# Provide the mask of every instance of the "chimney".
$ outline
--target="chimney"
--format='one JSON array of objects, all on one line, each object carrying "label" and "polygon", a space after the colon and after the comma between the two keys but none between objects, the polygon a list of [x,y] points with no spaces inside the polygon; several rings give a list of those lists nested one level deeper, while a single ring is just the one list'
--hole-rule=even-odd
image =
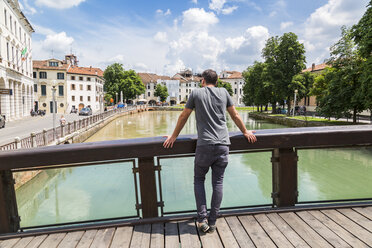
[{"label": "chimney", "polygon": [[90,72],[92,70],[92,66],[90,66]]},{"label": "chimney", "polygon": [[313,63],[312,66],[312,71],[316,70],[315,69],[315,63]]}]

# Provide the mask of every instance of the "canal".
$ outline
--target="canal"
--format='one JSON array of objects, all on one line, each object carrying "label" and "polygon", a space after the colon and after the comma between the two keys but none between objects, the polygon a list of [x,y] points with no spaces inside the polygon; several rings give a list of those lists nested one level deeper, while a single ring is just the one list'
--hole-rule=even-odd
[{"label": "canal", "polygon": [[[135,190],[132,170],[133,162],[121,162],[109,164],[61,169],[52,169],[41,172],[31,181],[17,190],[17,200],[22,227],[120,217],[136,215],[135,202]],[[298,165],[299,201],[310,201],[367,198],[372,198],[372,148],[347,148],[343,149],[326,149],[298,150],[299,160]],[[228,167],[225,174],[223,208],[254,205],[271,204],[272,181],[270,152],[261,152],[257,153],[239,154],[230,155]],[[107,140],[160,136],[171,134],[176,124],[180,112],[175,111],[169,112],[146,112],[116,119],[87,140],[86,142],[91,142]],[[195,209],[193,190],[193,157],[161,159],[160,163],[162,167],[161,174],[164,205],[164,212],[174,212]],[[251,119],[247,112],[241,111],[242,117],[248,128],[253,130],[283,128],[284,126]],[[196,134],[195,117],[192,113],[181,134]],[[210,200],[211,192],[210,175],[206,179],[207,196]],[[229,131],[239,131],[229,118],[228,125]]]}]

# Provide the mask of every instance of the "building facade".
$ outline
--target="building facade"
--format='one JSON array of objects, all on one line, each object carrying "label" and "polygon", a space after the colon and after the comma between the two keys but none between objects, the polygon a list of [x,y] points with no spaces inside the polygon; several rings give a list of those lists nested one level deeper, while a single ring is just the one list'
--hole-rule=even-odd
[{"label": "building facade", "polygon": [[2,0],[0,3],[0,13],[2,13],[0,21],[0,87],[1,91],[0,98],[0,114],[5,115],[7,120],[15,120],[29,115],[34,106],[34,95],[32,73],[32,46],[31,37],[34,30],[29,22],[21,10],[17,0]]},{"label": "building facade", "polygon": [[[38,109],[44,110],[47,114],[55,112],[61,114],[71,113],[72,108],[79,110],[85,107],[90,107],[93,112],[103,111],[104,100],[103,102],[104,95],[103,86],[104,84],[103,73],[102,69],[90,67],[82,67],[78,66],[78,62],[76,56],[72,55],[66,55],[64,60],[51,59],[42,61],[34,61],[34,70],[33,74],[34,78],[34,85],[35,93],[37,93],[38,99],[35,105]],[[55,90],[54,96],[55,104],[53,104],[53,90]]]},{"label": "building facade", "polygon": [[233,92],[233,94],[232,98],[235,106],[245,106],[243,102],[243,88],[245,84],[245,82],[241,72],[233,71],[222,71],[220,75],[220,79],[223,81],[231,84]]}]

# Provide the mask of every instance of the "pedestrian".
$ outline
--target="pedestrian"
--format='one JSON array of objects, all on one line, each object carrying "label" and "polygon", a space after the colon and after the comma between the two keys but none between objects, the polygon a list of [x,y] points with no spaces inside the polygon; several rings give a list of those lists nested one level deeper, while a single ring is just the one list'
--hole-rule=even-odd
[{"label": "pedestrian", "polygon": [[[166,148],[172,148],[178,136],[191,113],[195,109],[196,120],[198,137],[194,163],[194,191],[197,209],[197,216],[198,228],[204,232],[213,232],[216,228],[216,221],[219,211],[222,199],[223,191],[223,180],[225,169],[228,163],[228,158],[230,141],[228,130],[226,124],[226,110],[249,142],[253,143],[257,140],[254,131],[248,131],[245,126],[240,116],[234,107],[233,102],[229,94],[225,88],[216,88],[218,77],[216,72],[212,70],[205,70],[202,75],[202,88],[193,90],[190,95],[184,109],[179,118],[176,126],[172,135],[168,136],[163,145]],[[211,210],[208,217],[207,210],[204,181],[210,167],[212,171],[212,180],[213,192],[211,202]]]},{"label": "pedestrian", "polygon": [[60,126],[64,127],[66,123],[66,120],[63,115],[61,115],[60,122]]}]

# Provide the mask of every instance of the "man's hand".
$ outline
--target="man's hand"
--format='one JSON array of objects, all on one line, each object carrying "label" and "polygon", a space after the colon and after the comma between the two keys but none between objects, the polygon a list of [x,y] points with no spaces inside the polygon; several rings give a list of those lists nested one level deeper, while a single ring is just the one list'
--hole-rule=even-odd
[{"label": "man's hand", "polygon": [[173,145],[176,140],[177,137],[174,137],[173,135],[171,136],[163,136],[167,138],[163,144],[163,147],[166,148],[173,148]]},{"label": "man's hand", "polygon": [[257,131],[248,131],[248,130],[244,132],[243,135],[247,138],[248,142],[253,143],[257,141],[257,139],[255,135],[253,134]]}]

